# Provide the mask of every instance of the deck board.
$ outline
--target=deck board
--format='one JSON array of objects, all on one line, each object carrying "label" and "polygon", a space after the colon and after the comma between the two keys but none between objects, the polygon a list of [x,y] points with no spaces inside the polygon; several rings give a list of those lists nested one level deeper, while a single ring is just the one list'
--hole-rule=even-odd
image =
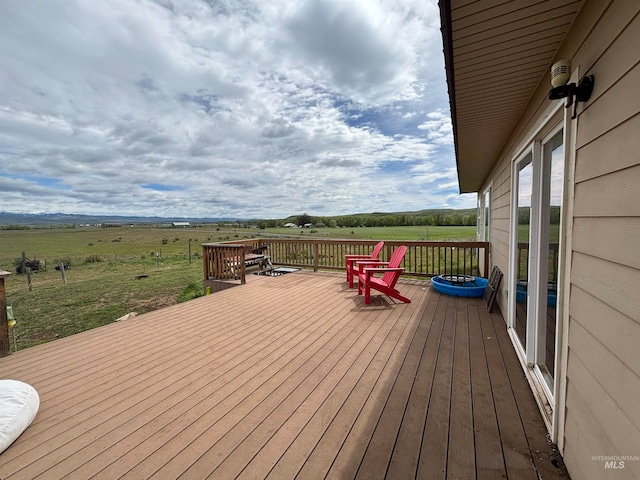
[{"label": "deck board", "polygon": [[366,369],[355,384],[331,423],[327,428],[309,456],[298,472],[300,478],[309,478],[317,475],[321,477],[332,471],[331,476],[348,478],[346,468],[352,467],[352,478],[357,470],[358,464],[348,462],[354,456],[358,456],[355,449],[360,448],[363,453],[368,443],[359,440],[365,436],[365,419],[372,418],[372,409],[381,405],[375,399],[380,398],[388,391],[390,384],[384,380],[395,375],[390,362],[393,352],[405,335],[411,335],[413,330],[417,327],[417,323],[411,323],[409,315],[402,315],[400,309],[396,309],[383,321],[391,326],[389,332],[373,355]]},{"label": "deck board", "polygon": [[400,281],[399,288],[413,303],[401,304],[380,295],[373,295],[370,307],[347,285],[342,275],[301,271],[279,277],[249,276],[246,284],[36,347],[0,359],[0,377],[18,379],[34,385],[41,397],[41,408],[33,424],[0,458],[0,479],[65,478],[327,478],[537,478],[536,469],[546,478],[565,478],[551,463],[556,452],[546,443],[545,428],[499,314],[488,314],[479,300],[441,296],[424,281]]},{"label": "deck board", "polygon": [[505,463],[503,455],[496,455],[495,452],[502,452],[502,447],[491,386],[484,343],[477,340],[484,338],[480,322],[479,309],[471,304],[468,309],[469,321],[470,353],[471,386],[475,437],[475,452],[477,480],[492,480],[506,477]]},{"label": "deck board", "polygon": [[453,297],[447,297],[441,296],[441,301],[446,302],[446,308],[442,316],[444,323],[437,349],[436,367],[431,394],[426,417],[423,436],[422,447],[418,464],[417,478],[429,479],[446,477],[448,438],[449,433],[452,378],[453,351],[456,326],[456,319],[455,312],[450,305],[457,300]]},{"label": "deck board", "polygon": [[476,470],[474,446],[474,429],[471,384],[469,325],[469,319],[466,304],[462,299],[458,298],[456,312],[456,328],[455,332],[450,414],[450,429],[448,442],[447,475],[453,478],[474,478]]},{"label": "deck board", "polygon": [[512,345],[502,329],[503,325],[497,317],[491,317],[494,328],[502,334],[497,335],[504,361],[505,368],[511,385],[514,398],[520,414],[522,425],[526,433],[526,438],[529,450],[533,453],[532,460],[541,478],[565,478],[559,475],[560,470],[551,463],[559,457],[557,450],[548,448],[548,435],[544,423],[538,422],[538,416],[533,416],[528,413],[533,409],[537,411],[537,404],[529,390],[525,387],[528,383],[520,366],[515,352]]},{"label": "deck board", "polygon": [[489,317],[482,312],[480,316],[488,364],[490,365],[490,378],[498,423],[507,473],[508,478],[526,479],[537,480],[537,475],[533,467],[531,452],[526,435],[507,372],[498,338],[499,332]]},{"label": "deck board", "polygon": [[[419,362],[414,373],[410,396],[405,411],[402,426],[396,440],[394,451],[387,473],[390,478],[403,478],[412,477],[418,461],[423,437],[423,430],[433,382],[438,351],[443,322],[443,315],[436,315],[438,297],[433,296],[427,305],[420,322],[420,328],[412,343],[416,350],[416,358]],[[444,301],[440,301],[440,309],[444,308]]]}]

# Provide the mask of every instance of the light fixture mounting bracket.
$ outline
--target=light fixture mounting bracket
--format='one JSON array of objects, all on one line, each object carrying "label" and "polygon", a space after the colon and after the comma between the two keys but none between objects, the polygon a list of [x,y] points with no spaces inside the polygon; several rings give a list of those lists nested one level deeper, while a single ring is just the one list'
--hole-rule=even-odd
[{"label": "light fixture mounting bracket", "polygon": [[548,96],[550,100],[556,100],[566,98],[565,108],[570,108],[573,104],[574,110],[571,118],[575,119],[577,115],[577,106],[578,102],[584,102],[588,101],[592,93],[594,85],[594,75],[587,75],[581,79],[578,85],[574,83],[559,86],[551,89]]}]

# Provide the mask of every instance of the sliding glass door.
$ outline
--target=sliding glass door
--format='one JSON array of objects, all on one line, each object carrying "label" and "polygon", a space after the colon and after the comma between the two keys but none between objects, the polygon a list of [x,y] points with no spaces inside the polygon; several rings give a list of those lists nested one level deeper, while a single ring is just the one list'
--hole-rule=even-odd
[{"label": "sliding glass door", "polygon": [[541,248],[539,266],[539,274],[541,279],[539,295],[538,350],[536,356],[536,364],[547,386],[553,394],[554,384],[554,373],[556,350],[557,301],[559,292],[558,274],[559,270],[560,223],[562,215],[562,208],[564,173],[564,155],[563,132],[559,131],[543,144],[542,153],[542,179],[540,244]]},{"label": "sliding glass door", "polygon": [[551,404],[554,393],[554,378],[557,342],[557,314],[556,307],[561,290],[558,282],[560,265],[561,227],[565,159],[564,158],[563,131],[559,129],[542,140],[536,142],[514,163],[513,201],[514,199],[512,261],[513,265],[510,325],[514,332],[520,351],[543,385]]}]

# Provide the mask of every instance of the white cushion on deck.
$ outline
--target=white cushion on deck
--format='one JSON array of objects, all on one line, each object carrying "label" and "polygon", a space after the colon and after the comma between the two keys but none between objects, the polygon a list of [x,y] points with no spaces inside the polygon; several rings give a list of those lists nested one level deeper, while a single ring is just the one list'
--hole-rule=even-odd
[{"label": "white cushion on deck", "polygon": [[0,454],[12,444],[31,423],[37,414],[40,402],[38,394],[34,388],[26,383],[14,380],[0,380]]}]

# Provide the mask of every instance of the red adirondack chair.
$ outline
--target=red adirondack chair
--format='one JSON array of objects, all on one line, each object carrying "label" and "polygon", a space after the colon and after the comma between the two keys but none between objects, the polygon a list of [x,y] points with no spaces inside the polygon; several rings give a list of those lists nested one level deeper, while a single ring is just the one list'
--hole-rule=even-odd
[{"label": "red adirondack chair", "polygon": [[[364,293],[365,299],[365,304],[370,304],[370,293],[371,289],[377,290],[386,295],[406,303],[411,303],[409,299],[401,295],[395,286],[400,276],[406,269],[399,267],[405,255],[407,248],[406,246],[400,246],[394,252],[389,262],[369,261],[365,260],[357,261],[358,271],[358,294]],[[383,277],[376,277],[373,275],[383,273]]]},{"label": "red adirondack chair", "polygon": [[384,246],[384,242],[381,241],[375,245],[371,255],[345,255],[346,269],[346,277],[349,284],[349,288],[354,288],[353,277],[358,274],[358,269],[355,265],[356,260],[378,260],[378,256]]}]

